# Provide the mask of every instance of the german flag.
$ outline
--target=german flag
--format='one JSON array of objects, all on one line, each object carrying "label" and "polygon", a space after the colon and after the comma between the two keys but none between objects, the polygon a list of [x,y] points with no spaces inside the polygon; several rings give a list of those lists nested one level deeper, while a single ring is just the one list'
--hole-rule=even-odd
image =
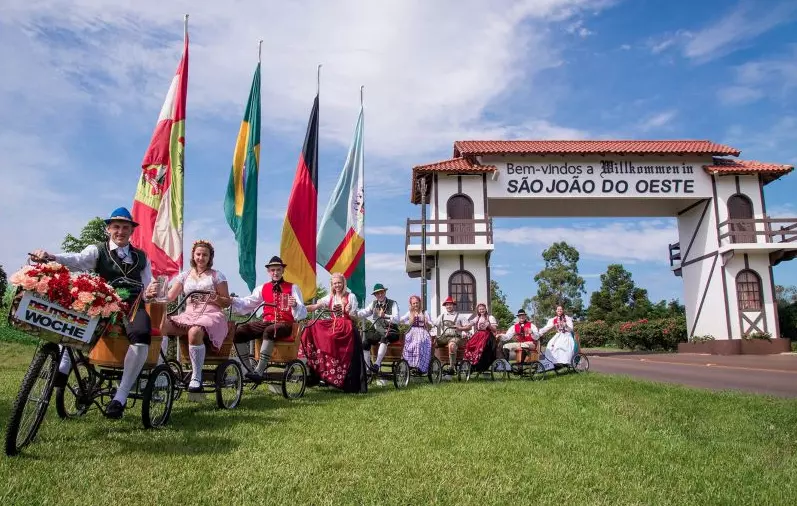
[{"label": "german flag", "polygon": [[281,257],[286,266],[284,279],[299,286],[306,303],[316,295],[316,251],[317,211],[318,159],[319,100],[318,93],[314,101],[304,142],[288,203],[281,239]]}]

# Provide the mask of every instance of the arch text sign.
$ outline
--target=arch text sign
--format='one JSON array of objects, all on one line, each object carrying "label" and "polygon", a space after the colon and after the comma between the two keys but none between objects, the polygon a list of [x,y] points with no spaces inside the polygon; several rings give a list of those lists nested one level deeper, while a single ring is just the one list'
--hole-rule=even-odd
[{"label": "arch text sign", "polygon": [[594,160],[534,161],[513,161],[494,163],[499,172],[498,185],[492,184],[491,197],[498,198],[514,197],[518,198],[533,197],[603,197],[614,198],[631,197],[635,198],[644,197],[659,198],[676,197],[680,198],[689,197],[699,198],[712,196],[711,178],[703,169],[704,162],[639,159],[603,158]]}]

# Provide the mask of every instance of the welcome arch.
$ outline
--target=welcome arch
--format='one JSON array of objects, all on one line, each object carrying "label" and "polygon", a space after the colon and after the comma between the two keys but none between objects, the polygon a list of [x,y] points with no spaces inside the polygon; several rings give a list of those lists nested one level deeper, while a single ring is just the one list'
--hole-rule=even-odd
[{"label": "welcome arch", "polygon": [[[740,150],[705,140],[655,141],[617,141],[456,141],[452,159],[413,167],[411,202],[430,207],[425,231],[421,231],[421,220],[406,220],[406,271],[410,277],[435,278],[436,291],[428,297],[433,317],[440,311],[441,285],[457,272],[467,271],[475,278],[476,300],[489,302],[490,258],[493,248],[492,217],[676,217],[679,240],[668,246],[672,273],[682,278],[689,335],[711,335],[718,339],[737,339],[753,331],[768,332],[780,338],[772,266],[797,257],[797,218],[772,218],[767,215],[763,187],[794,170],[788,165],[739,160]],[[474,215],[469,219],[452,216],[448,202],[457,195],[468,195]],[[425,247],[426,265],[422,267],[422,234],[427,238]],[[462,241],[463,230],[468,230],[468,241]]]}]

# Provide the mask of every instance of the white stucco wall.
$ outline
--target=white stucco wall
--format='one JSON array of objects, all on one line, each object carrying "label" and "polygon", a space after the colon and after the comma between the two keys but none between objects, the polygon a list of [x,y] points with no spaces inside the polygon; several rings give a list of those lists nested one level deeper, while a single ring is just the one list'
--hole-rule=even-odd
[{"label": "white stucco wall", "polygon": [[[725,176],[714,176],[716,183],[718,215],[717,223],[721,223],[729,218],[727,202],[730,197],[738,193],[743,194],[751,200],[753,207],[754,218],[759,219],[764,218],[764,208],[762,204],[760,184],[757,176],[741,176],[727,175]],[[729,236],[721,240],[722,245],[732,244]],[[756,242],[765,242],[766,238],[762,235],[756,235]],[[765,224],[760,223],[756,225],[756,230],[760,231],[764,231]],[[723,234],[729,231],[728,225],[722,227],[721,233]],[[737,178],[739,183],[737,188]]]},{"label": "white stucco wall", "polygon": [[[757,325],[760,329],[770,333],[774,337],[781,337],[776,334],[777,324],[776,309],[769,269],[769,261],[768,252],[761,254],[747,254],[747,262],[749,269],[757,273],[760,277],[763,297],[764,321],[760,321]],[[736,288],[736,277],[740,271],[745,270],[745,255],[737,253],[726,265],[725,271],[728,290],[728,296],[731,319],[731,332],[734,339],[741,338],[743,331],[740,322],[738,307],[738,300]],[[755,321],[755,315],[759,312],[745,312],[751,321]],[[749,329],[749,323],[744,323],[745,327]]]},{"label": "white stucco wall", "polygon": [[[437,200],[439,207],[436,214],[434,189],[432,187],[430,211],[427,217],[430,220],[438,219],[443,220],[448,218],[447,209],[447,202],[453,196],[459,194],[459,178],[461,178],[461,193],[466,195],[473,201],[474,219],[485,219],[484,186],[482,174],[457,176],[440,173],[437,177],[438,182],[437,193]],[[487,238],[484,234],[475,238],[475,244],[487,244]],[[476,224],[473,231],[486,232],[486,224]],[[438,244],[448,244],[448,237],[440,237]],[[447,225],[442,225],[439,231],[447,231]],[[435,244],[434,238],[430,238],[429,244]],[[435,230],[434,226],[430,225],[430,230]]]},{"label": "white stucco wall", "polygon": [[[440,284],[440,299],[438,299],[435,292],[430,293],[429,313],[434,319],[439,315],[442,309],[441,305],[442,301],[449,295],[448,290],[448,285],[449,279],[452,274],[460,269],[460,256],[457,254],[441,254],[438,260],[438,264]],[[476,253],[472,254],[463,254],[463,263],[464,269],[470,272],[474,277],[476,284],[476,303],[483,302],[487,303],[489,299],[488,295],[489,289],[487,282],[487,271],[484,253]],[[434,279],[437,274],[433,269],[432,278]]]}]

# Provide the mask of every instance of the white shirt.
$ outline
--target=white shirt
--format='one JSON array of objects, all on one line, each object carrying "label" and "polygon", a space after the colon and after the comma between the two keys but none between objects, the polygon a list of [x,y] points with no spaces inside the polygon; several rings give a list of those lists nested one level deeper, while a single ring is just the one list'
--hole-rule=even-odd
[{"label": "white shirt", "polygon": [[[519,320],[511,325],[501,340],[504,341],[508,341],[512,339],[516,335],[515,330],[515,326],[520,323]],[[533,322],[530,325],[530,333],[533,340],[539,340],[540,332]],[[528,321],[525,323],[529,323]]]},{"label": "white shirt", "polygon": [[489,315],[486,319],[483,316],[475,315],[467,322],[473,325],[472,331],[477,332],[481,330],[478,325],[480,321],[484,322],[485,321],[491,326],[497,326],[497,321],[493,315]]},{"label": "white shirt", "polygon": [[[256,287],[250,295],[246,297],[232,297],[231,302],[231,306],[234,313],[241,314],[248,313],[255,309],[263,303],[262,291],[265,283]],[[293,283],[291,294],[296,300],[296,306],[292,308],[292,315],[295,321],[301,320],[307,317],[307,309],[303,302],[303,298],[299,287]]]},{"label": "white shirt", "polygon": [[[358,305],[356,297],[353,293],[348,293],[346,297],[341,298],[340,302],[341,306],[345,306],[348,301],[349,306],[349,310],[348,314],[353,317],[356,317],[358,313]],[[329,308],[332,295],[328,294],[317,301],[317,306],[322,307]]]},{"label": "white shirt", "polygon": [[[547,332],[555,327],[554,322],[555,318],[551,318],[543,328],[539,330],[539,334],[543,335]],[[574,328],[572,317],[565,315],[565,327],[567,332],[572,332]]]},{"label": "white shirt", "polygon": [[174,278],[170,285],[171,286],[178,283],[182,284],[183,294],[186,295],[193,291],[204,291],[216,293],[215,287],[219,284],[227,281],[225,276],[221,272],[212,270],[205,271],[198,278],[190,275],[191,271],[189,270],[180,273]]},{"label": "white shirt", "polygon": [[[390,307],[386,309],[384,315],[390,323],[399,324],[399,309],[397,301],[393,301]],[[362,309],[357,312],[357,316],[361,318],[364,317],[371,317],[374,312],[374,306],[377,302],[377,300],[373,300],[367,307]]]},{"label": "white shirt", "polygon": [[[96,268],[99,257],[99,251],[96,245],[89,245],[78,253],[61,253],[53,255],[58,263],[60,263],[72,271],[88,271]],[[109,241],[109,248],[111,252],[119,250],[125,264],[133,264],[133,259],[130,253],[129,244],[122,247],[117,246],[113,241]],[[141,280],[142,284],[145,289],[152,282],[152,273],[149,259],[147,259],[146,264],[141,274]]]},{"label": "white shirt", "polygon": [[[412,321],[413,316],[411,311],[406,312],[400,319],[400,323],[407,323],[411,325],[413,324],[413,319]],[[428,312],[424,311],[422,317],[423,322],[430,323],[431,319]],[[421,317],[420,313],[418,316]]]}]

